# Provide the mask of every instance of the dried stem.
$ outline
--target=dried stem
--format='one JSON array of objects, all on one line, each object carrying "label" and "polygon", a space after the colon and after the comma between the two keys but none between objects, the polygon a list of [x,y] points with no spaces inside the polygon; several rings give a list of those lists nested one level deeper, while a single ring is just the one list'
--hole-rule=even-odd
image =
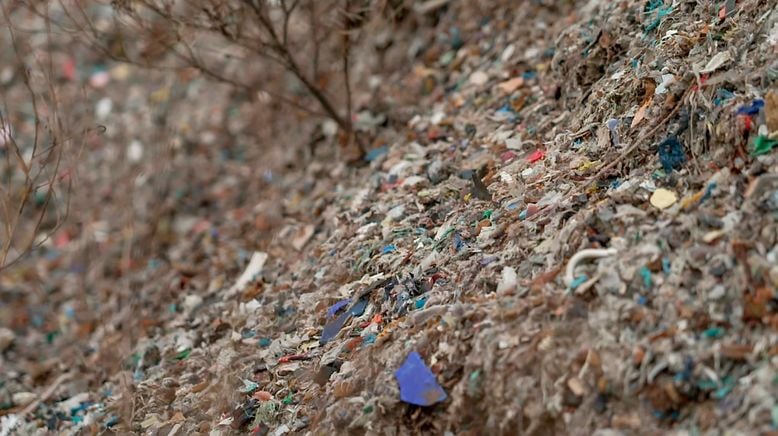
[{"label": "dried stem", "polygon": [[[0,4],[0,8],[16,59],[23,68],[22,82],[29,96],[32,109],[33,128],[31,135],[22,129],[16,133],[12,128],[14,117],[8,109],[8,103],[4,104],[5,115],[0,114],[0,128],[3,132],[3,144],[9,150],[4,171],[6,185],[2,191],[3,239],[0,249],[0,271],[12,265],[45,242],[51,234],[57,230],[64,221],[69,211],[69,200],[72,187],[68,176],[63,198],[58,198],[57,191],[65,178],[62,174],[63,152],[68,142],[72,143],[74,138],[67,134],[64,120],[61,115],[59,97],[54,85],[52,61],[50,57],[33,58],[32,66],[28,66],[26,57],[31,57],[32,49],[23,47],[16,35],[16,30],[13,25],[12,10]],[[46,27],[46,45],[51,49],[53,42],[48,12],[45,8],[41,15]],[[37,90],[32,81],[32,71],[40,73],[46,85],[45,90]],[[46,114],[42,113],[40,102],[47,108]],[[43,196],[35,196],[41,189],[45,189]],[[28,223],[33,223],[24,230],[20,226]],[[44,140],[49,144],[45,147],[40,147]],[[34,208],[31,204],[34,200],[38,203]]]}]

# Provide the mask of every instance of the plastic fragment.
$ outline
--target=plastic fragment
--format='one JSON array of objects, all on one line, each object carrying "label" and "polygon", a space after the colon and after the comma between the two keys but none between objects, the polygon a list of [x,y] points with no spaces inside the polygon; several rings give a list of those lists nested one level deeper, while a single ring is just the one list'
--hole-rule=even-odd
[{"label": "plastic fragment", "polygon": [[522,220],[529,218],[536,214],[540,210],[538,206],[534,204],[528,204],[526,209],[522,210],[519,215],[519,219]]},{"label": "plastic fragment", "polygon": [[104,87],[108,84],[110,80],[110,76],[109,72],[102,67],[96,67],[89,79],[89,84],[93,87],[98,89]]},{"label": "plastic fragment", "polygon": [[619,145],[620,140],[617,129],[620,122],[617,118],[611,118],[606,122],[606,126],[610,133],[611,141],[613,145]]},{"label": "plastic fragment", "polygon": [[685,162],[686,158],[683,146],[675,136],[669,136],[658,145],[658,152],[660,161],[665,171],[669,173],[674,169],[678,168]]},{"label": "plastic fragment", "polygon": [[713,398],[721,400],[725,397],[734,389],[735,385],[734,381],[730,378],[726,378],[724,382],[724,386],[716,390],[713,394]]},{"label": "plastic fragment", "polygon": [[321,346],[332,340],[340,331],[350,316],[359,316],[363,314],[367,306],[368,302],[367,298],[362,298],[355,303],[349,310],[345,311],[325,324],[319,342]]},{"label": "plastic fragment", "polygon": [[530,155],[527,159],[529,163],[534,163],[545,158],[545,151],[541,149],[537,149],[531,154]]},{"label": "plastic fragment", "polygon": [[458,252],[463,248],[464,244],[461,235],[457,232],[455,232],[453,238],[453,246],[456,252]]},{"label": "plastic fragment", "polygon": [[662,268],[664,273],[666,274],[670,274],[671,270],[671,263],[670,259],[666,256],[662,258]]},{"label": "plastic fragment", "polygon": [[517,286],[518,282],[518,276],[516,271],[513,267],[505,266],[502,270],[500,279],[497,286],[496,293],[501,294],[515,290]]},{"label": "plastic fragment", "polygon": [[699,73],[709,73],[713,72],[718,69],[731,60],[730,54],[726,51],[722,51],[711,58],[704,68],[699,71]]},{"label": "plastic fragment", "polygon": [[252,380],[243,379],[243,387],[240,388],[240,392],[243,393],[250,393],[258,389],[259,385],[255,382],[251,381]]},{"label": "plastic fragment", "polygon": [[580,286],[588,280],[588,276],[584,275],[581,275],[577,277],[570,283],[570,290],[574,290]]},{"label": "plastic fragment", "polygon": [[267,253],[257,251],[253,253],[248,265],[242,274],[231,288],[226,292],[226,296],[229,297],[243,290],[249,283],[253,281],[258,274],[260,274],[268,257]]},{"label": "plastic fragment", "polygon": [[368,162],[372,162],[388,152],[389,148],[388,146],[381,146],[371,150],[365,155],[364,160]]},{"label": "plastic fragment", "polygon": [[400,399],[404,402],[415,405],[422,406],[429,406],[446,400],[447,394],[437,382],[435,376],[430,369],[426,366],[418,352],[413,351],[409,354],[400,368],[395,372],[395,376],[399,385],[400,391]]},{"label": "plastic fragment", "polygon": [[659,188],[651,195],[650,200],[651,205],[661,210],[665,209],[671,206],[676,203],[677,197],[675,193],[669,190],[663,188]]},{"label": "plastic fragment", "polygon": [[337,302],[331,306],[327,309],[327,315],[328,317],[332,317],[341,309],[350,303],[351,299],[345,299]]},{"label": "plastic fragment", "polygon": [[[646,26],[645,31],[646,34],[654,30],[659,27],[663,18],[671,13],[672,13],[672,7],[661,7],[663,1],[659,0],[659,2],[653,1],[648,4],[646,8],[646,13],[649,14],[655,10],[657,11],[656,16],[650,23]],[[658,3],[658,6],[655,4]]]},{"label": "plastic fragment", "polygon": [[112,415],[105,423],[105,427],[107,428],[111,428],[117,424],[119,423],[119,416],[117,415]]},{"label": "plastic fragment", "polygon": [[639,271],[640,274],[643,279],[643,284],[645,288],[650,289],[652,286],[652,279],[651,272],[648,268],[647,266],[642,266]]},{"label": "plastic fragment", "polygon": [[387,254],[395,251],[396,250],[396,246],[394,244],[390,244],[382,248],[382,254]]},{"label": "plastic fragment", "polygon": [[716,96],[713,101],[714,105],[718,106],[732,98],[734,98],[735,94],[728,90],[724,88],[719,88],[716,92]]},{"label": "plastic fragment", "polygon": [[494,118],[500,121],[511,121],[511,122],[516,120],[516,113],[509,105],[505,105],[496,111],[494,115]]},{"label": "plastic fragment", "polygon": [[769,153],[774,148],[778,145],[778,140],[774,139],[771,139],[764,135],[759,135],[754,142],[754,146],[753,150],[751,154],[755,156],[763,155]]},{"label": "plastic fragment", "polygon": [[671,84],[675,82],[675,76],[671,74],[664,74],[660,77],[662,78],[662,82],[658,84],[654,91],[654,95],[661,95],[667,93],[668,88]]},{"label": "plastic fragment", "polygon": [[722,328],[718,327],[713,327],[707,329],[702,333],[703,337],[710,338],[718,338],[724,335],[724,331]]},{"label": "plastic fragment", "polygon": [[326,324],[323,329],[321,336],[319,340],[320,345],[324,345],[331,340],[338,334],[345,323],[351,315],[348,311],[341,314]]},{"label": "plastic fragment", "polygon": [[583,249],[572,256],[567,265],[565,275],[565,282],[570,288],[576,279],[574,276],[574,271],[577,264],[586,259],[594,259],[612,256],[619,252],[615,249],[611,248],[609,249]]},{"label": "plastic fragment", "polygon": [[760,99],[755,99],[751,104],[742,106],[737,110],[737,115],[745,115],[752,116],[758,114],[762,108],[764,108],[765,104],[764,100]]}]

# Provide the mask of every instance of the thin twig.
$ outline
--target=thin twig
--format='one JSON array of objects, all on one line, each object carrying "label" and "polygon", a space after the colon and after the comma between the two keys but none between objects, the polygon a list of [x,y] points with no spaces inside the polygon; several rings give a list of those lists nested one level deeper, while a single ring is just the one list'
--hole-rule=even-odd
[{"label": "thin twig", "polygon": [[679,112],[686,98],[691,91],[692,87],[690,87],[679,100],[671,111],[651,129],[637,138],[634,143],[622,151],[619,156],[618,156],[603,166],[580,187],[584,189],[599,179],[604,173],[612,168],[628,157],[639,147],[644,143],[646,139],[650,138],[674,116]]},{"label": "thin twig", "polygon": [[31,413],[42,403],[48,400],[55,392],[58,387],[62,384],[68,381],[73,377],[73,373],[69,372],[60,375],[36,400],[31,403],[24,409],[19,413],[23,417]]}]

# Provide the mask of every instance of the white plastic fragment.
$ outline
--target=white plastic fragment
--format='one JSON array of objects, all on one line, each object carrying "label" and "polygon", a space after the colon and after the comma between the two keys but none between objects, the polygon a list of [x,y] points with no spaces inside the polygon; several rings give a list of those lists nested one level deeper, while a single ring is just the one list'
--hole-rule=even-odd
[{"label": "white plastic fragment", "polygon": [[127,146],[127,157],[129,161],[134,162],[138,162],[142,159],[144,150],[143,151],[143,146],[138,140],[134,140]]},{"label": "white plastic fragment", "polygon": [[667,93],[668,88],[671,84],[675,82],[675,76],[672,74],[662,74],[662,81],[655,89],[655,95],[659,95]]},{"label": "white plastic fragment", "polygon": [[183,309],[186,314],[190,314],[196,308],[202,304],[203,298],[196,294],[188,294],[184,299],[182,306]]},{"label": "white plastic fragment", "polygon": [[507,266],[502,269],[501,277],[496,290],[497,294],[503,294],[515,290],[518,282],[517,278],[517,274],[516,270],[512,267]]},{"label": "white plastic fragment", "polygon": [[112,99],[106,97],[99,100],[96,105],[95,110],[95,114],[99,120],[104,120],[111,112],[113,106]]},{"label": "white plastic fragment", "polygon": [[82,392],[58,403],[57,406],[58,410],[69,414],[72,409],[77,408],[81,405],[81,403],[89,401],[89,393],[85,392]]},{"label": "white plastic fragment", "polygon": [[567,265],[565,276],[565,283],[569,288],[575,280],[574,271],[577,264],[586,259],[594,259],[617,255],[617,250],[612,248],[610,249],[585,249],[578,252],[571,258]]},{"label": "white plastic fragment", "polygon": [[226,293],[226,297],[229,297],[241,291],[259,274],[260,274],[268,257],[267,253],[257,251],[252,256],[248,265],[242,274],[235,283]]},{"label": "white plastic fragment", "polygon": [[722,51],[709,60],[705,67],[698,72],[703,74],[710,73],[718,69],[732,59],[728,51]]}]

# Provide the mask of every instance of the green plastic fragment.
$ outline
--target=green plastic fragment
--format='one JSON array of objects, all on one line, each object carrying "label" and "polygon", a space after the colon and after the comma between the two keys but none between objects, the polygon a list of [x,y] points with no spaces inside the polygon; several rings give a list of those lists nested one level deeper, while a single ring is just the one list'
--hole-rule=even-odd
[{"label": "green plastic fragment", "polygon": [[719,327],[713,327],[705,330],[702,334],[704,337],[709,338],[718,338],[724,335],[724,329],[723,329]]},{"label": "green plastic fragment", "polygon": [[736,384],[735,380],[730,376],[726,376],[723,381],[723,386],[718,389],[712,394],[713,398],[718,399],[722,399],[728,395],[734,388]]},{"label": "green plastic fragment", "polygon": [[766,154],[770,152],[774,148],[778,145],[778,140],[768,138],[766,135],[759,135],[754,142],[754,147],[752,153],[753,156],[757,156]]},{"label": "green plastic fragment", "polygon": [[245,393],[250,393],[258,389],[260,387],[257,383],[250,380],[244,379],[243,381],[244,385],[241,389],[240,387],[240,392]]},{"label": "green plastic fragment", "polygon": [[59,330],[56,330],[46,333],[46,340],[47,344],[52,344],[55,338],[60,334]]},{"label": "green plastic fragment", "polygon": [[191,349],[188,348],[176,354],[174,357],[175,360],[183,360],[189,357],[190,353],[191,353]]},{"label": "green plastic fragment", "polygon": [[702,390],[708,391],[712,391],[718,387],[718,385],[714,380],[708,379],[702,379],[697,382],[697,387]]},{"label": "green plastic fragment", "polygon": [[650,289],[652,286],[652,277],[651,272],[648,268],[647,266],[642,266],[639,271],[640,274],[643,279],[643,284],[646,289]]},{"label": "green plastic fragment", "polygon": [[286,405],[290,405],[293,401],[293,395],[294,394],[290,393],[282,400],[282,403]]}]

